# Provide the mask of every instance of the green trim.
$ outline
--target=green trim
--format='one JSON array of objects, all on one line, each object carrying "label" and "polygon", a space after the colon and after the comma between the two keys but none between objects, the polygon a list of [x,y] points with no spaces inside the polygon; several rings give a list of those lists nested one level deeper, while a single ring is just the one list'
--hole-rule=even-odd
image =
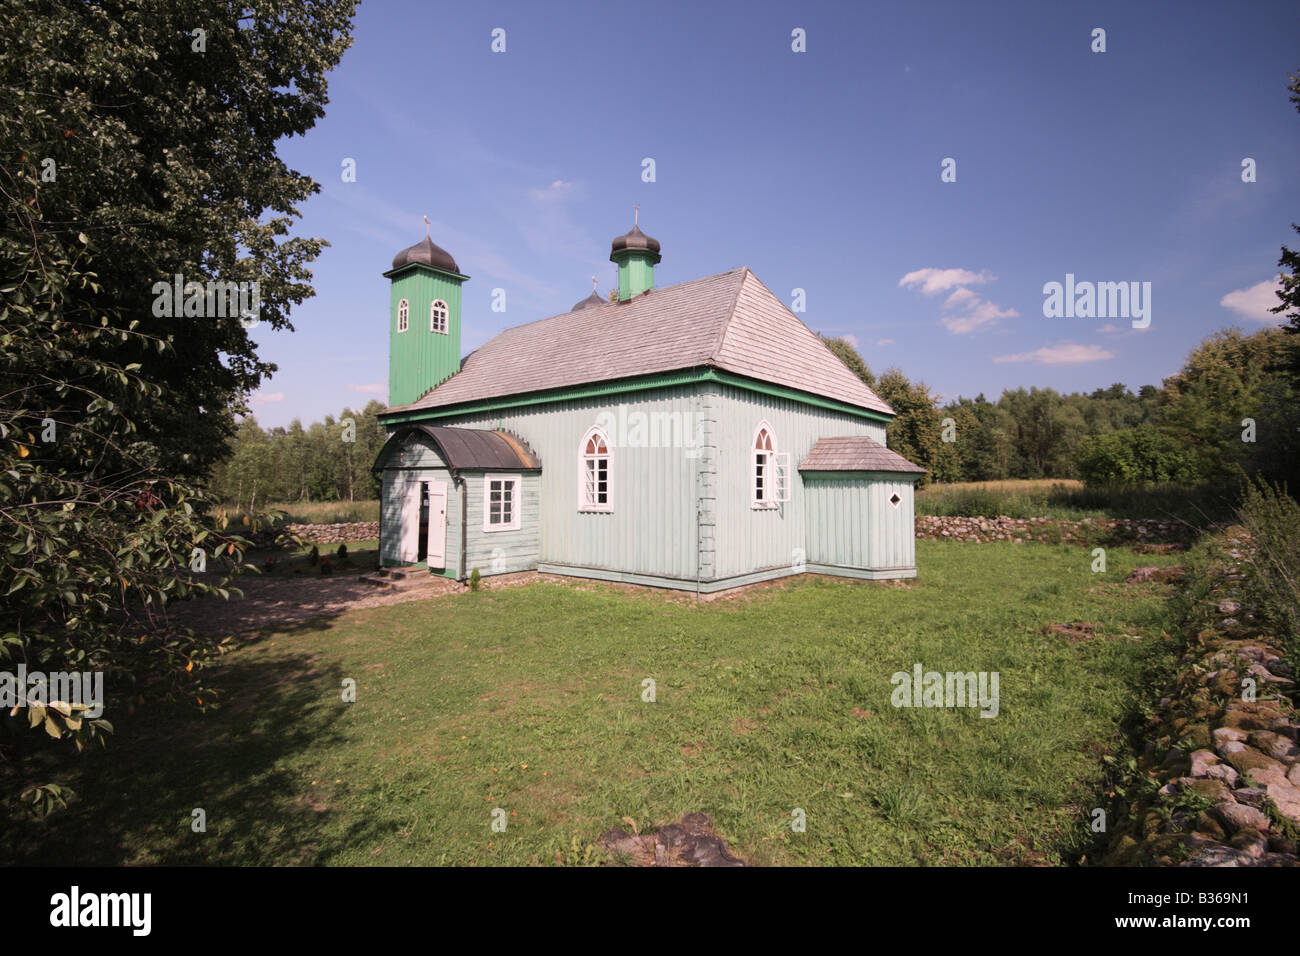
[{"label": "green trim", "polygon": [[805,566],[808,573],[832,576],[870,580],[885,580],[917,577],[917,570],[915,566],[891,568],[867,569],[823,564],[808,562]]},{"label": "green trim", "polygon": [[797,469],[804,478],[812,478],[820,480],[847,479],[887,480],[900,481],[918,481],[925,477],[924,472],[899,471],[836,470],[816,469]]},{"label": "green trim", "polygon": [[411,269],[422,269],[440,275],[446,276],[457,280],[464,281],[470,279],[470,276],[433,267],[420,263],[409,263],[397,269],[393,269],[383,273],[383,277],[390,278],[400,275]]},{"label": "green trim", "polygon": [[690,384],[707,383],[726,385],[887,424],[892,421],[892,416],[784,386],[767,383],[710,367],[703,367],[681,371],[633,377],[574,387],[549,390],[433,408],[380,413],[379,417],[387,426],[419,421],[433,421],[516,408]]}]

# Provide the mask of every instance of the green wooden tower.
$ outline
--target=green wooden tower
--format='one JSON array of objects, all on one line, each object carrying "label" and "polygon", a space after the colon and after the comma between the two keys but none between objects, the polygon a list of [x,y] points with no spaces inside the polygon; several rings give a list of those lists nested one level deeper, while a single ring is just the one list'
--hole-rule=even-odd
[{"label": "green wooden tower", "polygon": [[654,267],[661,259],[659,241],[644,234],[634,221],[633,229],[626,234],[616,238],[612,241],[610,260],[616,263],[618,268],[618,296],[621,303],[654,288]]},{"label": "green wooden tower", "polygon": [[461,359],[461,286],[469,277],[461,273],[453,257],[434,243],[427,234],[424,240],[398,253],[385,277],[390,278],[390,343],[389,406],[399,406],[413,402],[458,371]]}]

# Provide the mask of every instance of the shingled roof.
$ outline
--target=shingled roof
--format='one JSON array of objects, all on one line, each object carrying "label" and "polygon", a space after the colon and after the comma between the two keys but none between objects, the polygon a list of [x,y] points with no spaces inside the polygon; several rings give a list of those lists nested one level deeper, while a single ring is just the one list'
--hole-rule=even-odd
[{"label": "shingled roof", "polygon": [[798,467],[800,471],[864,471],[922,473],[927,470],[912,463],[900,455],[866,436],[823,437],[814,446],[808,455]]},{"label": "shingled roof", "polygon": [[649,292],[625,302],[595,305],[505,330],[464,359],[459,372],[411,404],[389,408],[390,412],[440,408],[468,402],[700,367],[711,367],[891,415],[894,411],[843,364],[747,267]]}]

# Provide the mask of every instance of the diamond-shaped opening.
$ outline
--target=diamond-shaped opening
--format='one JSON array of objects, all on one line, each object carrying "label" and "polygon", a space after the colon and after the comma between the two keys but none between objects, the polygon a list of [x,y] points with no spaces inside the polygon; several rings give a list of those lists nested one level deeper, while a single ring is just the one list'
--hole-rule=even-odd
[{"label": "diamond-shaped opening", "polygon": [[889,500],[892,505],[896,507],[900,504],[901,500],[900,496],[896,494],[891,495]]}]

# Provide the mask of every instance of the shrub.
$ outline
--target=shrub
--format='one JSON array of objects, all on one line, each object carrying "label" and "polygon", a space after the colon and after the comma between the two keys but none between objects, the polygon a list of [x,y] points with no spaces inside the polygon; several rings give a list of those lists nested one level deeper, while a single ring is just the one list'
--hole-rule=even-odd
[{"label": "shrub", "polygon": [[475,591],[479,590],[480,584],[480,573],[477,567],[472,570],[469,579],[469,585],[471,590]]},{"label": "shrub", "polygon": [[320,575],[328,575],[332,574],[333,570],[332,564],[328,558],[323,558],[320,562]]},{"label": "shrub", "polygon": [[336,552],[336,558],[339,564],[342,565],[349,563],[348,550],[346,544],[342,543],[341,542]]},{"label": "shrub", "polygon": [[318,545],[313,545],[308,557],[308,563],[313,567],[318,565],[321,559]]},{"label": "shrub", "polygon": [[1300,505],[1286,493],[1285,488],[1261,482],[1246,484],[1243,500],[1238,512],[1238,519],[1252,537],[1252,547],[1246,551],[1246,593],[1256,610],[1282,641],[1293,666],[1300,665]]},{"label": "shrub", "polygon": [[1126,485],[1167,482],[1194,482],[1199,476],[1194,458],[1179,441],[1149,425],[1088,437],[1079,444],[1076,458],[1079,477],[1088,485]]}]

